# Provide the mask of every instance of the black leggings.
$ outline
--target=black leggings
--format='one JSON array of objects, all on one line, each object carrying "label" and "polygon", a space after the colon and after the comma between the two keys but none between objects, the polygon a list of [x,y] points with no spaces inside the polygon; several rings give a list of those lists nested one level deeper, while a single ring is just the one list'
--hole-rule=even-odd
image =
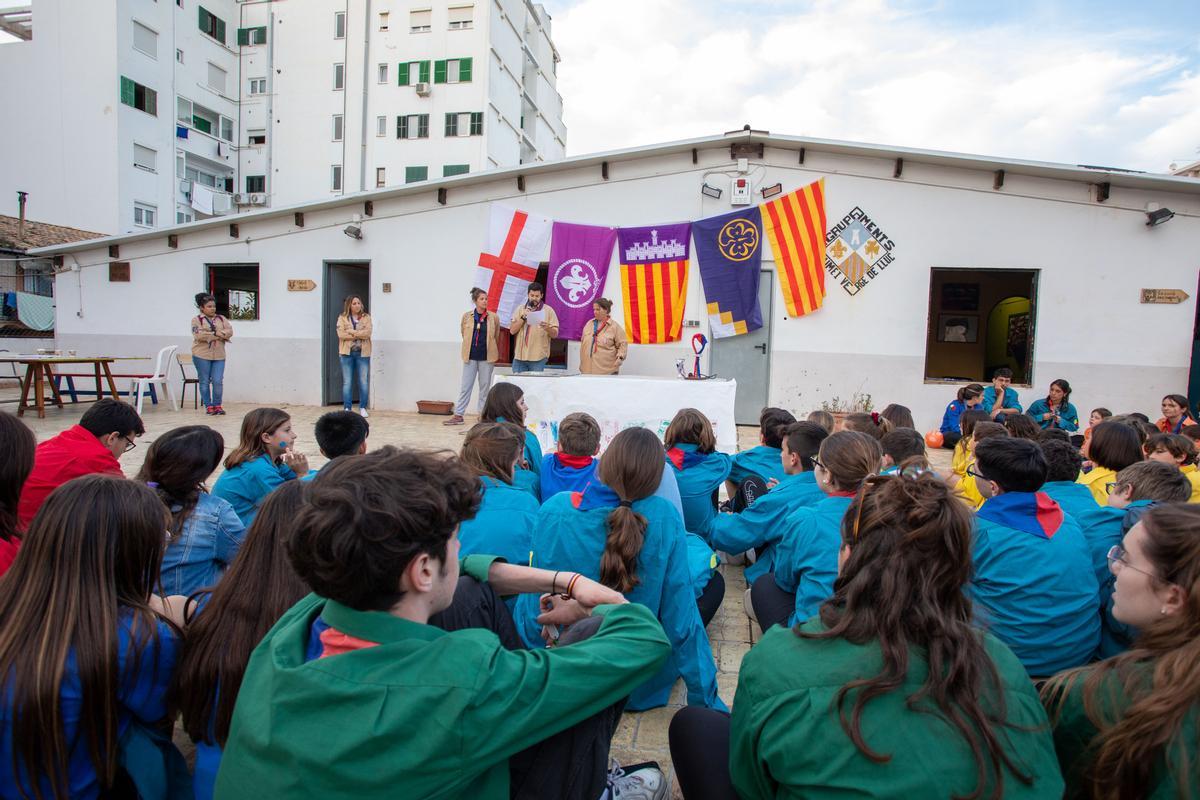
[{"label": "black leggings", "polygon": [[702,623],[706,627],[715,615],[721,604],[726,590],[725,582],[720,572],[715,572],[697,600],[698,607]]},{"label": "black leggings", "polygon": [[960,432],[951,431],[943,434],[943,449],[954,449],[955,447],[962,437]]},{"label": "black leggings", "polygon": [[764,632],[776,624],[786,625],[789,618],[795,610],[796,595],[780,588],[775,581],[773,573],[769,573],[759,577],[751,587],[750,598],[755,617]]},{"label": "black leggings", "polygon": [[680,790],[685,800],[737,800],[738,796],[731,782],[729,769],[731,720],[729,714],[696,706],[680,708],[669,725],[669,740],[671,756]]}]

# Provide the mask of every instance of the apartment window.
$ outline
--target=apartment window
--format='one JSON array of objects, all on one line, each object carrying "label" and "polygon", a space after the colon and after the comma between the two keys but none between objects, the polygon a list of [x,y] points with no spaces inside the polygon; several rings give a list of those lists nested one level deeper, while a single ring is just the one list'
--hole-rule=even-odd
[{"label": "apartment window", "polygon": [[267,140],[266,131],[262,129],[257,130],[252,130],[248,131],[248,144],[252,146],[255,145],[265,145]]},{"label": "apartment window", "polygon": [[240,28],[238,31],[238,44],[245,46],[266,44],[267,38],[267,30],[266,26],[260,26],[249,28]]},{"label": "apartment window", "polygon": [[346,14],[343,12],[337,12],[335,15],[335,21],[334,26],[335,30],[334,37],[336,39],[341,39],[345,38],[346,18]]},{"label": "apartment window", "polygon": [[483,112],[474,112],[470,114],[470,135],[483,135]]},{"label": "apartment window", "polygon": [[414,10],[410,12],[410,33],[426,33],[432,31],[432,10],[426,9],[424,10]]},{"label": "apartment window", "polygon": [[483,114],[479,112],[460,112],[458,113],[446,113],[445,118],[445,127],[444,136],[449,137],[464,137],[482,134],[482,122]]},{"label": "apartment window", "polygon": [[120,79],[120,103],[127,105],[154,116],[157,116],[157,94],[154,90],[135,82],[123,76]]},{"label": "apartment window", "polygon": [[379,31],[389,31],[389,20],[390,16],[389,12],[380,12],[379,17]]},{"label": "apartment window", "polygon": [[133,163],[135,167],[151,172],[156,172],[156,158],[157,154],[155,150],[135,143],[133,147],[134,154],[133,159]]},{"label": "apartment window", "polygon": [[383,188],[386,184],[386,168],[382,167],[377,167],[375,171],[376,188]]},{"label": "apartment window", "polygon": [[344,120],[343,115],[333,115],[333,142],[342,141],[343,137]]},{"label": "apartment window", "polygon": [[187,125],[193,125],[193,107],[191,101],[181,96],[177,98],[177,121]]},{"label": "apartment window", "polygon": [[344,89],[344,77],[345,73],[344,64],[339,63],[334,65],[333,72],[333,90],[340,90]]},{"label": "apartment window", "polygon": [[333,165],[331,168],[331,190],[339,193],[342,189],[342,165]]},{"label": "apartment window", "polygon": [[184,50],[176,48],[175,53],[175,57],[177,62],[181,64],[185,63],[184,62]]},{"label": "apartment window", "polygon": [[443,177],[447,177],[469,173],[469,165],[463,164],[458,165],[443,165]]},{"label": "apartment window", "polygon": [[402,86],[406,86],[421,82],[428,83],[430,79],[430,61],[413,61],[398,64],[398,83]]},{"label": "apartment window", "polygon": [[388,69],[389,65],[386,63],[380,63],[377,67],[377,82],[381,84],[386,84],[388,81]]},{"label": "apartment window", "polygon": [[134,20],[133,25],[133,48],[153,58],[157,59],[157,48],[158,34],[148,27]]},{"label": "apartment window", "polygon": [[411,183],[428,180],[428,168],[424,166],[405,167],[405,183]]},{"label": "apartment window", "polygon": [[458,30],[469,29],[473,27],[473,6],[462,6],[448,8],[449,30]]},{"label": "apartment window", "polygon": [[157,211],[156,206],[138,202],[134,203],[134,224],[141,227],[154,227],[156,223]]},{"label": "apartment window", "polygon": [[234,128],[233,119],[222,116],[219,119],[220,123],[219,128],[219,138],[231,144],[234,140]]},{"label": "apartment window", "polygon": [[429,138],[428,128],[429,115],[425,114],[397,116],[397,139],[408,139]]},{"label": "apartment window", "polygon": [[434,83],[449,83],[470,82],[472,78],[472,58],[462,58],[458,59],[441,60],[434,62]]},{"label": "apartment window", "polygon": [[208,275],[208,292],[216,299],[217,313],[223,315],[232,320],[250,321],[259,319],[259,264],[206,264]]},{"label": "apartment window", "polygon": [[213,63],[208,62],[208,87],[219,94],[224,94],[226,90],[226,85],[227,75],[226,71]]},{"label": "apartment window", "polygon": [[377,116],[377,137],[383,137],[387,135],[387,116]]},{"label": "apartment window", "polygon": [[265,192],[265,175],[247,175],[245,178],[245,191],[248,193],[261,193]]},{"label": "apartment window", "polygon": [[256,95],[265,94],[267,90],[266,86],[267,82],[266,78],[249,79],[249,94]]},{"label": "apartment window", "polygon": [[182,224],[191,222],[195,219],[190,211],[183,211],[177,210],[176,217],[176,224]]},{"label": "apartment window", "polygon": [[199,30],[223,44],[225,44],[226,38],[226,26],[225,22],[202,7],[199,7]]}]

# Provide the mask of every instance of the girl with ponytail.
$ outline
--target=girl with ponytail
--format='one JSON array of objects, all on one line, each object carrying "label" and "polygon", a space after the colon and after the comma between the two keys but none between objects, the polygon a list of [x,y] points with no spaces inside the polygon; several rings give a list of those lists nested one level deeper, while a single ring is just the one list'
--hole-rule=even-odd
[{"label": "girl with ponytail", "polygon": [[[577,572],[625,594],[631,602],[641,603],[657,615],[675,652],[656,676],[633,692],[627,708],[638,711],[666,705],[672,684],[682,675],[686,684],[689,704],[726,709],[717,695],[715,664],[698,608],[688,567],[687,544],[680,514],[668,501],[654,495],[662,479],[665,450],[656,435],[645,428],[629,428],[615,436],[600,459],[596,481],[581,492],[559,492],[541,506],[533,541],[533,567],[565,572]],[[523,595],[518,599],[515,617],[521,636],[529,648],[545,646],[536,619],[540,612],[538,595]]]},{"label": "girl with ponytail", "polygon": [[465,436],[460,455],[462,462],[478,475],[482,494],[480,507],[473,518],[460,523],[458,534],[462,555],[477,554],[500,555],[512,564],[528,564],[539,504],[529,491],[514,485],[514,474],[521,459],[525,442],[524,429],[514,423],[481,422],[472,427]]},{"label": "girl with ponytail", "polygon": [[1141,631],[1131,650],[1102,662],[1056,675],[1043,689],[1043,699],[1050,711],[1056,748],[1067,786],[1067,796],[1113,800],[1130,797],[1197,797],[1200,784],[1200,737],[1197,730],[1200,719],[1200,562],[1200,506],[1167,503],[1150,509],[1107,556],[1116,579],[1111,616]]},{"label": "girl with ponytail", "polygon": [[230,502],[208,493],[205,483],[219,464],[224,450],[223,436],[207,426],[194,425],[172,429],[154,441],[148,450],[137,479],[153,489],[171,516],[166,547],[163,557],[161,578],[164,595],[189,595],[201,589],[214,586],[237,553],[245,534],[245,528]]}]

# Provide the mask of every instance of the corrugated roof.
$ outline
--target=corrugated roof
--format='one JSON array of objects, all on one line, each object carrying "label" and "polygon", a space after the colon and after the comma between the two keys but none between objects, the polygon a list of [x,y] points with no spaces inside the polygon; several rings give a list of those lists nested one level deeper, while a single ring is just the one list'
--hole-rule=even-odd
[{"label": "corrugated roof", "polygon": [[28,220],[25,221],[23,233],[19,233],[20,223],[19,218],[0,214],[0,249],[24,252],[31,249],[66,244],[79,241],[100,238],[105,234]]}]

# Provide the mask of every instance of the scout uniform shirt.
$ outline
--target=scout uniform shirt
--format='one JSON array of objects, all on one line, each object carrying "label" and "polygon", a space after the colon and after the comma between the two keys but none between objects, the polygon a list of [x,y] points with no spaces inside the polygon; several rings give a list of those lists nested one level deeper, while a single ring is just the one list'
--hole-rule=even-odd
[{"label": "scout uniform shirt", "polygon": [[[531,309],[526,305],[522,305],[517,311],[513,320],[514,325],[519,322],[513,335],[515,347],[513,355],[514,359],[524,361],[538,361],[549,357],[551,340],[557,332],[559,324],[555,310],[543,302],[538,309]],[[544,329],[537,325],[525,325],[526,316],[533,310],[543,311],[549,330]]]},{"label": "scout uniform shirt", "polygon": [[827,496],[810,506],[797,509],[785,518],[775,555],[774,579],[779,589],[796,595],[794,610],[788,621],[789,626],[805,621],[818,612],[821,604],[833,594],[833,585],[838,573],[838,554],[842,546],[841,524],[853,498],[852,494],[843,493]]},{"label": "scout uniform shirt", "polygon": [[689,443],[678,443],[667,451],[667,460],[675,476],[681,499],[685,528],[690,532],[701,533],[716,514],[713,495],[729,476],[732,466],[732,458],[727,454],[715,451],[707,454],[698,452],[698,445]]},{"label": "scout uniform shirt", "polygon": [[257,457],[224,471],[213,486],[212,494],[225,500],[232,505],[238,516],[246,527],[250,526],[257,514],[259,507],[269,494],[288,480],[296,479],[296,475],[287,465],[275,462],[271,456],[265,453]]},{"label": "scout uniform shirt", "polygon": [[193,356],[212,361],[226,359],[226,342],[232,339],[233,331],[232,326],[227,319],[220,315],[210,317],[200,314],[192,319],[191,329],[193,337],[191,352]]},{"label": "scout uniform shirt", "polygon": [[602,323],[594,319],[584,323],[580,343],[580,372],[587,374],[614,374],[618,371],[627,355],[628,345],[624,329],[610,317]]},{"label": "scout uniform shirt", "polygon": [[765,482],[773,478],[782,481],[786,474],[783,469],[781,458],[781,448],[759,445],[748,450],[739,452],[732,456],[733,462],[729,478],[736,486],[749,477],[756,476]]},{"label": "scout uniform shirt", "polygon": [[480,477],[482,500],[474,518],[461,521],[458,534],[462,555],[483,554],[495,554],[514,564],[528,564],[531,556],[532,538],[537,516],[539,505],[529,492],[489,476]]}]

